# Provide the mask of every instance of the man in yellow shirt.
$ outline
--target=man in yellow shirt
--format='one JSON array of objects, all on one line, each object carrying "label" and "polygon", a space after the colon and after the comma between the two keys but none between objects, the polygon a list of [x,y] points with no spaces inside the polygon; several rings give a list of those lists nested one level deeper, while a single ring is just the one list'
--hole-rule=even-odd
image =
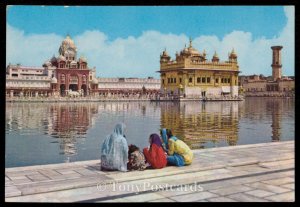
[{"label": "man in yellow shirt", "polygon": [[168,161],[168,165],[182,166],[191,164],[193,159],[193,153],[191,149],[189,148],[187,144],[173,135],[171,130],[163,128],[161,131],[161,135],[164,143],[165,149],[168,154],[167,161]]}]

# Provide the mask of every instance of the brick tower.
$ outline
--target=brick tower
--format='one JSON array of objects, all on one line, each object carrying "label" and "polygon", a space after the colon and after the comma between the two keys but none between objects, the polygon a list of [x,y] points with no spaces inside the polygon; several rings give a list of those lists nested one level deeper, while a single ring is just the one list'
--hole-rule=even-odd
[{"label": "brick tower", "polygon": [[271,64],[272,70],[272,76],[274,81],[276,81],[276,80],[281,78],[282,74],[282,70],[281,57],[281,49],[284,47],[280,46],[272,46],[271,48],[273,51],[272,66]]}]

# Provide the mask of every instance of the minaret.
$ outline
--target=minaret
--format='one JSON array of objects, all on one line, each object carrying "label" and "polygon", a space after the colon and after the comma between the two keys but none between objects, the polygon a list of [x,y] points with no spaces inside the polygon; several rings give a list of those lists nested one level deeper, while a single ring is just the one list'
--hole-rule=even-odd
[{"label": "minaret", "polygon": [[280,46],[272,46],[271,49],[273,50],[273,54],[272,65],[271,64],[272,70],[272,76],[274,81],[276,81],[276,80],[281,78],[282,74],[282,70],[281,57],[281,49],[284,47]]}]

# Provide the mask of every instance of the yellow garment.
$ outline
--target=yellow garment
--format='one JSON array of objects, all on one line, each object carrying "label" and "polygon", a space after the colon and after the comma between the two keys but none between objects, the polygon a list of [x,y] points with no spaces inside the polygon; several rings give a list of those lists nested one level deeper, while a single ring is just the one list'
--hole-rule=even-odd
[{"label": "yellow garment", "polygon": [[185,164],[186,165],[188,165],[192,163],[193,158],[193,154],[192,150],[188,147],[188,145],[181,140],[177,139],[175,142],[173,139],[169,139],[168,142],[169,147],[168,154],[170,155],[174,155],[172,154],[176,153],[180,155],[184,158]]}]

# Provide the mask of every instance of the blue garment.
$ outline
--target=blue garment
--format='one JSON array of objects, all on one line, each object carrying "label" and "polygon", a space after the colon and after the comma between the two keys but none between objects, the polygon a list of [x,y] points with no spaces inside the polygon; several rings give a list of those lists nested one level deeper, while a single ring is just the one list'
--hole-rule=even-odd
[{"label": "blue garment", "polygon": [[[172,155],[167,157],[168,164],[171,165],[179,166],[180,167],[185,165],[185,162],[183,156],[180,155],[176,153],[175,153]],[[173,141],[177,141],[178,139],[177,137],[173,136],[169,139],[175,140]]]},{"label": "blue garment", "polygon": [[116,125],[114,130],[112,134],[108,135],[106,139],[104,141],[101,148],[101,168],[107,170],[112,170],[127,171],[128,153],[128,145],[126,140],[124,136],[124,132],[125,126],[123,123],[120,123]]},{"label": "blue garment", "polygon": [[162,132],[163,145],[167,151],[168,148],[168,140],[167,135],[166,128],[164,128],[163,127]]},{"label": "blue garment", "polygon": [[167,159],[168,165],[174,165],[180,167],[185,165],[184,158],[180,155],[176,153],[175,152],[172,156],[168,156]]}]

